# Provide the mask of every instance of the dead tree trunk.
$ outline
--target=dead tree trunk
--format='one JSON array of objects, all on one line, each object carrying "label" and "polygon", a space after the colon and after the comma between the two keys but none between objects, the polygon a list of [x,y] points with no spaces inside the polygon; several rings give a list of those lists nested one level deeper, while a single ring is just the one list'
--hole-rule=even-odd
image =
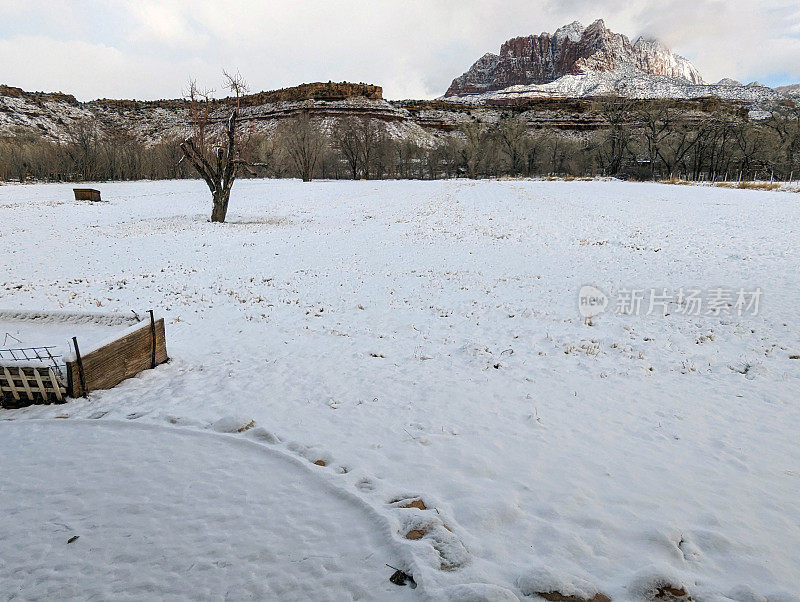
[{"label": "dead tree trunk", "polygon": [[211,221],[217,223],[225,222],[231,189],[237,173],[238,162],[235,158],[235,141],[237,109],[233,109],[227,123],[227,135],[225,149],[221,146],[216,149],[216,160],[214,165],[207,159],[202,148],[198,148],[192,138],[186,139],[180,146],[183,153],[207,184],[212,194],[213,205],[211,216]]}]

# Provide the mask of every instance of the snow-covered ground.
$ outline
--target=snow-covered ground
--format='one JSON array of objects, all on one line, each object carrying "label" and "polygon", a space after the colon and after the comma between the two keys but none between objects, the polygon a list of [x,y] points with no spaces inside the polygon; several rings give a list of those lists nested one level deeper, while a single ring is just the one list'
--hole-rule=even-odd
[{"label": "snow-covered ground", "polygon": [[47,347],[50,353],[62,359],[72,358],[74,354],[73,337],[77,338],[79,349],[84,355],[113,340],[125,335],[128,330],[142,326],[141,317],[134,314],[87,312],[54,311],[50,312],[4,310],[0,309],[0,360],[11,354],[1,352],[5,349],[13,350]]},{"label": "snow-covered ground", "polygon": [[[271,576],[287,573],[320,596],[384,599],[390,594],[438,599],[515,599],[537,591],[602,592],[616,600],[638,600],[666,581],[702,600],[800,600],[800,405],[798,309],[800,298],[800,198],[791,193],[611,182],[313,182],[249,180],[235,183],[228,225],[209,224],[209,194],[200,181],[100,184],[106,204],[74,202],[69,185],[0,186],[0,308],[118,311],[157,309],[166,319],[170,363],[101,393],[64,405],[0,411],[0,487],[22,526],[0,521],[0,581],[30,588],[29,598],[93,565],[85,586],[102,597],[117,597],[126,573],[114,574],[114,555],[121,555],[134,585],[190,598],[195,592],[172,590],[175,550],[201,570],[199,596],[222,597],[226,591],[262,593],[286,583]],[[609,299],[606,310],[586,320],[579,309],[579,291],[590,284]],[[335,569],[302,567],[290,560],[318,546],[341,559]],[[340,542],[341,525],[326,539],[313,526],[335,515],[352,528],[353,546]],[[132,492],[113,477],[114,468],[145,488],[146,474],[167,474],[149,493]],[[417,590],[391,586],[386,562],[415,575]],[[122,543],[127,528],[140,537],[157,530],[153,553]],[[109,523],[86,517],[106,503],[121,509]],[[99,483],[87,489],[50,478],[62,469],[77,483]],[[82,538],[66,546],[70,531],[56,532],[52,520],[69,525]],[[92,533],[108,539],[99,552],[90,551]],[[281,514],[283,495],[305,498]],[[176,537],[192,527],[206,531],[192,538]],[[420,498],[426,509],[401,507]]]},{"label": "snow-covered ground", "polygon": [[386,580],[385,561],[397,555],[381,521],[370,519],[357,498],[349,499],[311,474],[307,468],[245,441],[130,422],[53,421],[3,424],[0,440],[4,505],[0,518],[0,545],[4,551],[0,567],[4,599],[63,600],[184,599],[273,600],[412,599],[408,592]]}]

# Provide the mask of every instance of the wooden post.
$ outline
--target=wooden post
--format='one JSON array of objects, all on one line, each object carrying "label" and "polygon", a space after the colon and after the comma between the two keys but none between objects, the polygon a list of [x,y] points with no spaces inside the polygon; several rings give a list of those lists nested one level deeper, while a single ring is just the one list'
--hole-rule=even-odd
[{"label": "wooden post", "polygon": [[73,337],[73,341],[78,369],[79,375],[79,379],[81,387],[82,393],[82,397],[86,398],[88,396],[88,392],[86,390],[86,386],[85,381],[82,361],[76,337]]},{"label": "wooden post", "polygon": [[151,355],[151,369],[156,368],[156,334],[154,314],[152,309],[147,311],[150,316],[151,336],[152,340]]}]

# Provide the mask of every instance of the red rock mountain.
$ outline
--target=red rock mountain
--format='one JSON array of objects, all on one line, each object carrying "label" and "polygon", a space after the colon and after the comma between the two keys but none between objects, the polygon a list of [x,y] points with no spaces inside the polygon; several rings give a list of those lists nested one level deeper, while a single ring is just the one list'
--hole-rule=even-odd
[{"label": "red rock mountain", "polygon": [[696,68],[686,59],[673,53],[658,41],[641,38],[632,44],[627,37],[609,30],[601,19],[584,28],[578,21],[562,27],[552,34],[546,33],[511,39],[503,44],[499,55],[488,53],[480,59],[464,74],[453,81],[445,96],[460,96],[500,90],[516,85],[546,84],[564,76],[608,72],[626,72],[667,77],[693,84],[704,84],[703,80]]}]

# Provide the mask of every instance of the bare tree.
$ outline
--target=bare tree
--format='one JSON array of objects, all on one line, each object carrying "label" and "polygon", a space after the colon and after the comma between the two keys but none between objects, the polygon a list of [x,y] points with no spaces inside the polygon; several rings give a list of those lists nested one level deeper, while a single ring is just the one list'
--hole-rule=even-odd
[{"label": "bare tree", "polygon": [[283,178],[286,174],[286,154],[284,146],[278,135],[265,136],[263,135],[257,137],[254,142],[254,147],[253,155],[258,161],[256,164],[270,177]]},{"label": "bare tree", "polygon": [[360,124],[358,131],[360,138],[360,145],[362,169],[364,178],[368,180],[371,176],[375,170],[375,164],[386,137],[385,126],[383,123],[368,117],[361,117]]},{"label": "bare tree", "polygon": [[206,143],[206,130],[209,120],[210,92],[200,92],[194,81],[190,81],[189,98],[193,129],[193,136],[185,140],[180,146],[183,153],[207,184],[212,194],[212,205],[211,222],[220,223],[225,221],[229,202],[231,189],[237,174],[237,169],[241,161],[236,158],[237,134],[236,125],[240,98],[247,90],[247,86],[239,73],[232,75],[223,71],[227,88],[236,96],[236,104],[227,120],[224,139],[211,150]]},{"label": "bare tree", "polygon": [[502,117],[498,123],[496,129],[496,134],[501,151],[506,155],[508,162],[508,168],[511,175],[519,175],[524,169],[526,162],[526,151],[525,151],[527,132],[527,125],[525,121],[518,117]]},{"label": "bare tree", "polygon": [[425,149],[421,147],[419,143],[412,139],[405,138],[401,140],[395,140],[390,143],[394,149],[394,160],[396,176],[404,179],[418,178],[423,176],[420,167],[423,162],[425,153]]},{"label": "bare tree", "polygon": [[770,111],[770,116],[766,121],[766,125],[777,135],[783,154],[785,176],[791,177],[800,171],[800,102],[786,99],[773,105]]},{"label": "bare tree", "polygon": [[651,170],[651,176],[655,179],[657,163],[660,157],[661,149],[670,135],[670,129],[672,125],[669,108],[665,102],[647,104],[637,112],[636,117],[640,127],[640,134],[643,139],[647,157]]},{"label": "bare tree", "polygon": [[333,136],[336,148],[339,150],[347,165],[353,180],[357,179],[361,156],[360,147],[360,140],[354,119],[345,118],[337,121],[333,129]]},{"label": "bare tree", "polygon": [[603,117],[607,125],[598,138],[597,151],[598,164],[606,175],[615,175],[620,173],[626,158],[630,153],[630,148],[632,135],[631,128],[632,112],[634,105],[633,100],[617,97],[603,97],[598,102],[598,111]]},{"label": "bare tree", "polygon": [[65,148],[68,155],[71,160],[74,170],[73,177],[77,176],[77,179],[90,180],[99,179],[97,168],[99,160],[99,142],[100,134],[97,120],[93,115],[75,120],[66,124],[65,128],[68,138],[68,142]]},{"label": "bare tree", "polygon": [[524,144],[525,153],[526,175],[531,176],[536,175],[537,171],[537,166],[541,152],[544,147],[549,135],[548,133],[539,131],[527,136]]},{"label": "bare tree", "polygon": [[360,173],[365,180],[375,176],[380,177],[387,166],[390,146],[387,142],[388,138],[385,124],[376,119],[365,116],[358,118],[346,118],[338,120],[332,133],[335,146],[345,160],[352,178],[356,179]]},{"label": "bare tree", "polygon": [[487,144],[486,137],[486,129],[479,121],[471,121],[466,123],[462,126],[461,131],[464,135],[465,143],[462,149],[463,162],[465,166],[467,177],[471,179],[477,178],[479,168],[484,156]]},{"label": "bare tree", "polygon": [[195,79],[190,79],[187,88],[184,92],[184,98],[188,101],[193,140],[200,148],[205,148],[206,142],[206,137],[205,130],[208,123],[210,110],[212,105],[214,90],[209,88],[200,88]]},{"label": "bare tree", "polygon": [[236,103],[236,108],[240,109],[240,98],[250,92],[249,85],[238,70],[232,74],[223,69],[223,76],[225,80],[225,87],[235,95]]},{"label": "bare tree", "polygon": [[767,150],[769,142],[762,127],[755,126],[750,126],[744,122],[736,126],[734,130],[734,138],[738,152],[738,157],[740,165],[740,175],[743,180],[756,179],[759,169],[765,169]]},{"label": "bare tree", "polygon": [[567,155],[567,145],[566,140],[562,137],[555,134],[548,136],[544,149],[545,156],[549,159],[549,166],[548,173],[551,175],[556,175],[564,173],[564,165]]},{"label": "bare tree", "polygon": [[715,181],[719,178],[723,178],[729,173],[731,164],[733,160],[733,154],[731,150],[735,136],[734,131],[735,127],[734,118],[728,115],[720,115],[713,118],[712,131],[712,140],[709,146],[708,157],[708,171],[710,179]]},{"label": "bare tree", "polygon": [[285,123],[282,128],[281,137],[291,164],[304,182],[312,181],[325,146],[325,139],[319,128],[313,123],[307,111],[303,111],[300,116]]},{"label": "bare tree", "polygon": [[440,141],[433,147],[429,149],[428,161],[430,176],[433,179],[441,177],[450,178],[454,176],[457,172],[460,161],[463,155],[463,150],[464,142],[459,139],[447,137]]}]

